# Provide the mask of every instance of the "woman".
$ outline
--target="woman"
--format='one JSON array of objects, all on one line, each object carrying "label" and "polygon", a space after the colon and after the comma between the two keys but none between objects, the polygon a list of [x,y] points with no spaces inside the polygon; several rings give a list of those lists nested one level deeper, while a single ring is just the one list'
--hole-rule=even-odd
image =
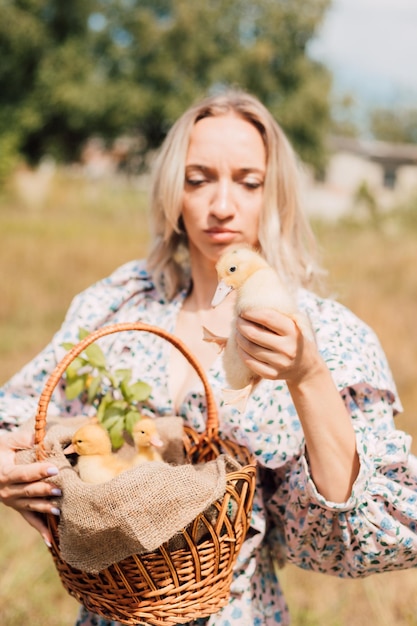
[{"label": "woman", "polygon": [[[63,325],[47,348],[4,386],[0,396],[2,427],[13,432],[1,436],[0,499],[20,512],[49,542],[48,532],[36,515],[37,511],[59,514],[50,501],[52,487],[43,480],[57,470],[47,462],[24,466],[14,465],[14,449],[29,442],[14,428],[33,414],[45,380],[62,355],[62,342],[76,342],[80,326],[92,330],[105,324],[139,320],[161,326],[180,337],[204,366],[219,402],[225,382],[222,360],[213,344],[203,341],[202,326],[223,337],[230,333],[234,299],[229,297],[214,310],[210,304],[218,282],[214,265],[226,248],[244,242],[258,247],[296,293],[300,311],[309,317],[317,341],[307,341],[292,319],[271,309],[254,310],[239,319],[235,330],[241,358],[261,379],[242,414],[226,404],[220,407],[221,433],[254,451],[260,467],[251,530],[239,556],[228,606],[203,622],[215,626],[289,624],[289,619],[276,576],[275,563],[287,559],[305,568],[336,575],[355,576],[415,564],[417,541],[413,531],[417,516],[415,486],[409,436],[394,429],[393,417],[401,408],[385,356],[373,332],[340,304],[316,296],[308,288],[316,275],[310,234],[297,198],[297,164],[290,145],[269,112],[252,96],[234,91],[207,99],[188,110],[171,129],[156,163],[151,203],[154,233],[153,245],[147,260],[128,263],[75,298]],[[185,360],[175,350],[166,350],[161,359],[160,344],[146,334],[127,340],[123,332],[106,339],[105,349],[110,363],[132,368],[136,377],[153,382],[152,407],[157,415],[172,414],[173,409],[197,430],[204,430],[201,385]],[[57,413],[78,413],[83,408],[58,396],[53,407]],[[113,624],[81,610],[78,625]]]}]

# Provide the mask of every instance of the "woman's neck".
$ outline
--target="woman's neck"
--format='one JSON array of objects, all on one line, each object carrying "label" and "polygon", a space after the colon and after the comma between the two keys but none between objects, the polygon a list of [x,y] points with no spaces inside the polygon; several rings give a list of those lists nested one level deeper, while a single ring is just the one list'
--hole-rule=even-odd
[{"label": "woman's neck", "polygon": [[[227,339],[231,331],[231,322],[233,318],[234,297],[231,293],[218,307],[212,308],[211,303],[217,283],[216,279],[212,282],[213,288],[204,280],[202,274],[197,272],[197,278],[195,272],[191,289],[184,301],[176,320],[175,334],[184,342],[207,372],[219,356],[219,347],[215,343],[204,341],[204,328],[214,335]],[[177,411],[187,392],[195,385],[198,377],[191,366],[178,351],[173,350],[170,357],[169,370],[169,386],[172,399]]]},{"label": "woman's neck", "polygon": [[191,286],[190,291],[187,297],[187,301],[189,306],[189,310],[200,311],[207,311],[211,309],[211,302],[217,287],[218,279],[214,266],[206,266],[202,264],[198,264],[194,263],[192,266],[191,279]]}]

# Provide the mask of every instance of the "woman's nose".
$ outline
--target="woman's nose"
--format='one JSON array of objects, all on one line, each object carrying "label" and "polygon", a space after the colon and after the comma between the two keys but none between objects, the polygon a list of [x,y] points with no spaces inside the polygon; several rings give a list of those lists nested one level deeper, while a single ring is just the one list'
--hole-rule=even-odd
[{"label": "woman's nose", "polygon": [[232,183],[227,180],[223,179],[219,180],[216,186],[215,193],[212,204],[212,211],[218,218],[223,219],[229,216],[233,211]]}]

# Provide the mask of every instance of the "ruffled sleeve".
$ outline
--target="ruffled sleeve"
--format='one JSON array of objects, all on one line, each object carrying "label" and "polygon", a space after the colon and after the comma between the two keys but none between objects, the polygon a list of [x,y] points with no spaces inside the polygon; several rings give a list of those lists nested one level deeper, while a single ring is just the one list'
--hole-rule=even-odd
[{"label": "ruffled sleeve", "polygon": [[368,385],[372,388],[388,392],[394,412],[398,412],[402,410],[394,380],[384,352],[378,338],[372,329],[344,306],[333,300],[319,298],[309,292],[305,291],[300,293],[300,307],[308,316],[312,325],[319,350],[328,367],[339,390],[358,385]]},{"label": "ruffled sleeve", "polygon": [[343,503],[329,502],[319,494],[309,474],[308,465],[302,455],[279,475],[269,478],[277,487],[268,500],[267,509],[273,524],[269,540],[282,548],[283,534],[287,559],[303,568],[345,577],[356,577],[384,571],[409,567],[417,563],[417,460],[410,452],[411,437],[403,432],[395,429],[392,423],[392,410],[388,394],[375,392],[368,388],[359,393],[354,389],[347,389],[343,395],[351,413],[357,437],[361,469],[348,501]]},{"label": "ruffled sleeve", "polygon": [[[47,379],[65,353],[63,342],[77,343],[80,326],[92,330],[113,322],[122,310],[129,309],[130,305],[138,307],[139,302],[143,301],[145,292],[154,290],[143,261],[134,261],[121,266],[111,275],[95,284],[76,296],[71,303],[62,326],[45,349],[7,382],[0,391],[0,430],[10,430],[35,415],[38,400]],[[62,390],[57,389],[49,406],[50,414],[73,413],[82,410],[75,402],[67,403]]]},{"label": "ruffled sleeve", "polygon": [[270,525],[268,540],[276,551],[282,554],[283,545],[286,559],[304,568],[345,577],[355,577],[388,570],[405,568],[417,564],[417,460],[410,452],[411,436],[395,428],[394,415],[402,409],[385,355],[374,332],[340,304],[327,300],[313,299],[307,295],[304,304],[316,333],[318,347],[330,370],[350,414],[355,431],[360,462],[360,471],[347,501],[342,503],[329,502],[319,493],[310,475],[302,440],[298,451],[289,462],[272,471],[264,467],[265,502]]},{"label": "ruffled sleeve", "polygon": [[[319,298],[310,292],[302,291],[300,295],[299,308],[309,317],[320,353],[331,373],[335,384],[342,395],[347,388],[361,396],[368,425],[376,424],[379,429],[392,429],[392,417],[402,409],[390,369],[378,338],[372,330],[343,305],[331,300]],[[234,408],[223,404],[221,411],[222,428],[225,435],[236,440],[239,444],[248,447],[256,457],[260,465],[272,469],[278,469],[303,456],[304,448],[304,437],[301,425],[285,381],[262,380],[255,388],[247,404],[245,413],[241,413]],[[388,409],[385,417],[373,413],[375,404],[382,397]],[[360,446],[360,433],[358,433],[358,446]],[[351,413],[354,407],[348,406]],[[224,377],[219,381],[224,384]]]}]

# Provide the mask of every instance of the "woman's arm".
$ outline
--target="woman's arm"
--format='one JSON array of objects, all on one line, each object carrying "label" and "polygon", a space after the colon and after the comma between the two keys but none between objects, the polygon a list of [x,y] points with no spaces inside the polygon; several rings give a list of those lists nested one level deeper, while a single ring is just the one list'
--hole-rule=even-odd
[{"label": "woman's arm", "polygon": [[20,512],[27,522],[35,528],[42,536],[46,544],[50,546],[51,536],[40,514],[51,513],[59,516],[59,511],[50,498],[62,495],[57,487],[44,480],[57,474],[58,470],[51,462],[43,462],[27,464],[15,464],[15,455],[18,450],[31,448],[33,444],[32,434],[27,430],[17,430],[13,432],[5,433],[0,436],[0,502]]},{"label": "woman's arm", "polygon": [[324,497],[335,502],[344,502],[349,496],[353,484],[359,472],[359,461],[356,449],[355,435],[349,414],[343,402],[330,373],[318,350],[314,341],[305,337],[294,320],[287,316],[270,309],[246,311],[237,324],[237,340],[242,358],[251,369],[260,376],[268,379],[285,380],[302,426],[306,445],[306,452],[312,476],[317,488]]},{"label": "woman's arm", "polygon": [[380,572],[417,566],[417,459],[410,453],[411,437],[393,427],[392,399],[388,393],[378,391],[366,385],[360,386],[343,391],[346,406],[351,414],[356,433],[361,469],[349,498],[343,503],[335,503],[327,500],[320,494],[310,476],[308,466],[302,455],[278,470],[267,470],[270,480],[275,481],[275,492],[272,486],[266,507],[272,523],[268,540],[280,547],[285,542],[287,559],[303,568],[343,577],[358,577]]},{"label": "woman's arm", "polygon": [[[0,501],[17,510],[39,531],[47,542],[51,539],[39,515],[46,512],[59,514],[49,497],[58,495],[51,484],[44,482],[46,478],[57,473],[55,467],[50,463],[15,464],[15,454],[17,450],[32,447],[32,430],[17,428],[35,416],[39,399],[47,379],[65,353],[63,342],[77,342],[80,326],[92,330],[110,321],[113,315],[136,296],[140,299],[143,291],[151,287],[141,263],[133,262],[121,267],[108,278],[102,280],[75,297],[69,309],[62,327],[55,335],[50,344],[0,389]],[[62,387],[58,386],[51,399],[48,409],[50,415],[78,414],[86,410],[78,401],[68,402]]]}]

